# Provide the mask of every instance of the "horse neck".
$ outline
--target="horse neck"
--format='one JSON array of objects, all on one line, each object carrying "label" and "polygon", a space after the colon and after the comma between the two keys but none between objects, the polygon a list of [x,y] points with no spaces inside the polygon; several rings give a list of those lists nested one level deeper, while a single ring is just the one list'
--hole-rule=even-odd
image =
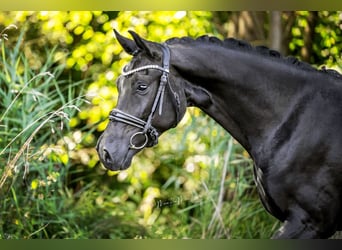
[{"label": "horse neck", "polygon": [[212,46],[206,45],[201,48],[182,45],[177,45],[172,50],[172,56],[171,63],[185,81],[193,85],[199,86],[209,92],[212,100],[212,104],[206,107],[201,107],[203,111],[213,118],[222,126],[249,151],[254,145],[262,143],[262,140],[266,135],[267,130],[279,123],[282,114],[288,109],[289,99],[295,96],[302,80],[300,76],[295,76],[294,68],[281,62],[268,58],[264,56],[246,52],[236,51],[216,46]]}]

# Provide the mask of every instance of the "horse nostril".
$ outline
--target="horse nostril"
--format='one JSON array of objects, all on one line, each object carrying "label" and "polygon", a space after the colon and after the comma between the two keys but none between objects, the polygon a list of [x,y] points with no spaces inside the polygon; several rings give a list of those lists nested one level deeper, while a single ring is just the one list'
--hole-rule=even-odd
[{"label": "horse nostril", "polygon": [[111,157],[108,151],[107,151],[104,147],[103,152],[104,161],[108,163],[112,161]]}]

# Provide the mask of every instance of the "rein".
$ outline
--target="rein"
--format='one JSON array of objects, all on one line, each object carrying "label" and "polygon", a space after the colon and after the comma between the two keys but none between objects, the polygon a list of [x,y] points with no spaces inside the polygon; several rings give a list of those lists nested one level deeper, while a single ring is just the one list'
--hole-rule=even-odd
[{"label": "rein", "polygon": [[[160,44],[163,52],[163,63],[162,67],[158,65],[147,65],[143,66],[127,71],[123,71],[121,75],[125,77],[134,74],[134,73],[148,69],[153,69],[158,70],[162,72],[157,93],[154,100],[150,114],[146,121],[124,112],[118,109],[113,109],[109,116],[110,121],[122,122],[128,125],[142,129],[142,131],[137,132],[132,135],[130,139],[130,148],[139,150],[145,147],[151,140],[152,144],[148,146],[155,146],[158,142],[158,138],[159,134],[156,128],[152,127],[152,120],[155,113],[159,103],[159,107],[158,114],[161,115],[162,114],[163,100],[165,91],[165,87],[168,86],[170,90],[173,94],[174,98],[173,102],[176,107],[176,111],[177,123],[179,118],[179,109],[180,103],[179,98],[177,93],[173,91],[170,85],[169,80],[169,74],[170,52],[169,47],[165,44]],[[144,136],[144,142],[140,145],[136,145],[134,142],[134,138],[140,136]]]}]

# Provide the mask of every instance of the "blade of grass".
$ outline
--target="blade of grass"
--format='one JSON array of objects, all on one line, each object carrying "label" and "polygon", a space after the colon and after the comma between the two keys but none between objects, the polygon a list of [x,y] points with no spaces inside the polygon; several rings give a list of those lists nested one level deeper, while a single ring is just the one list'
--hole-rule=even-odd
[{"label": "blade of grass", "polygon": [[45,72],[38,74],[25,84],[12,101],[6,109],[2,116],[1,115],[0,122],[2,122],[4,118],[7,114],[13,105],[25,89],[29,84],[37,78],[40,77],[48,76],[51,77],[55,77],[49,72]]}]

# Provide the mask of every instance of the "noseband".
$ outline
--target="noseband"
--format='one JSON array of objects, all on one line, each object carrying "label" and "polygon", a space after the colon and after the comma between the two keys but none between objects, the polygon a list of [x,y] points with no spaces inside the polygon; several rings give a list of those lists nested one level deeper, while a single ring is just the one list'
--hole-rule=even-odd
[{"label": "noseband", "polygon": [[[146,121],[140,119],[132,115],[126,113],[118,109],[113,109],[109,116],[110,121],[115,122],[121,122],[129,125],[135,127],[140,128],[142,131],[137,132],[132,135],[130,139],[130,148],[139,150],[147,146],[148,142],[151,141],[151,146],[155,146],[158,142],[158,138],[159,134],[156,128],[152,127],[152,119],[159,103],[159,107],[158,114],[161,115],[162,114],[162,110],[165,87],[168,86],[170,90],[174,97],[173,102],[176,107],[176,118],[177,124],[179,120],[179,109],[180,103],[178,94],[174,92],[170,85],[169,78],[169,73],[170,51],[166,44],[160,44],[163,52],[163,63],[162,67],[158,65],[147,65],[143,66],[127,71],[122,71],[122,76],[126,77],[135,73],[143,70],[150,69],[158,70],[162,72],[157,93],[154,100],[150,114]],[[133,139],[140,136],[144,136],[144,142],[140,145],[136,145]]]}]

